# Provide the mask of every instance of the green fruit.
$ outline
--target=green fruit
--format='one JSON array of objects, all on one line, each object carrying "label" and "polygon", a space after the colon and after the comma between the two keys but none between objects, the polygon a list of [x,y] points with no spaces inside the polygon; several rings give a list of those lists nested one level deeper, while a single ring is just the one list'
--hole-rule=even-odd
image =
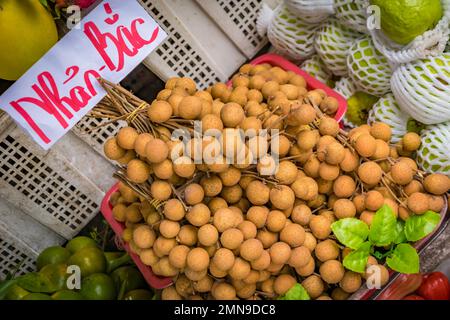
[{"label": "green fruit", "polygon": [[142,275],[135,267],[130,266],[127,266],[116,269],[111,275],[111,276],[115,284],[118,293],[124,284],[124,292],[128,292],[136,289],[145,288],[146,284],[145,280]]},{"label": "green fruit", "polygon": [[97,243],[91,238],[83,236],[79,236],[74,238],[67,243],[66,248],[67,249],[72,253],[74,253],[86,247],[93,247],[91,246],[97,247]]},{"label": "green fruit", "polygon": [[405,45],[409,43],[418,36],[429,30],[434,28],[443,15],[442,5],[440,0],[371,0],[370,3],[379,7],[381,11],[381,27],[383,32],[392,40],[400,44]]},{"label": "green fruit", "polygon": [[83,297],[80,293],[74,291],[68,290],[62,290],[55,293],[51,296],[53,300],[81,300],[85,299]]},{"label": "green fruit", "polygon": [[69,250],[60,246],[55,246],[44,249],[38,257],[36,263],[38,271],[39,270],[45,266],[50,264],[54,264],[65,263],[69,258],[71,254]]},{"label": "green fruit", "polygon": [[116,299],[117,295],[114,283],[111,277],[105,274],[101,273],[95,273],[83,279],[81,285],[80,294],[84,297],[89,300],[112,300]]},{"label": "green fruit", "polygon": [[95,273],[101,273],[106,271],[106,266],[107,266],[105,257],[102,251],[96,247],[85,247],[72,255],[69,259],[67,263],[69,265],[76,265],[80,267],[81,271],[81,276],[85,277]]},{"label": "green fruit", "polygon": [[129,292],[124,296],[123,300],[152,300],[153,296],[153,295],[150,291],[142,289],[137,289],[139,290],[133,290]]},{"label": "green fruit", "polygon": [[65,264],[50,264],[52,265],[47,265],[40,270],[39,273],[47,277],[52,285],[52,288],[55,288],[55,292],[66,288],[67,279],[69,275],[68,276],[67,269],[67,265]]},{"label": "green fruit", "polygon": [[31,293],[27,295],[21,300],[52,300],[52,299],[49,295],[41,293]]},{"label": "green fruit", "polygon": [[347,112],[345,116],[348,121],[357,126],[367,123],[368,115],[369,111],[372,107],[378,100],[378,98],[363,92],[357,92],[348,99],[348,108]]},{"label": "green fruit", "polygon": [[54,45],[58,39],[57,29],[53,18],[49,12],[44,8],[38,0],[0,0],[0,41],[2,48],[0,51],[0,78],[8,80],[16,80]]},{"label": "green fruit", "polygon": [[8,300],[20,300],[22,299],[29,294],[30,294],[30,292],[17,285],[14,285],[10,288],[9,288],[8,292],[5,297],[7,301]]}]

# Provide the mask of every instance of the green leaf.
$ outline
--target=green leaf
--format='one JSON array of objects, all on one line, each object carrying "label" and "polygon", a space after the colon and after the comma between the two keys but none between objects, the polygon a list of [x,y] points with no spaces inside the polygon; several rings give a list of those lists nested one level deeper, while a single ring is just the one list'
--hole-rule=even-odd
[{"label": "green leaf", "polygon": [[432,233],[440,221],[440,215],[432,211],[428,211],[422,215],[416,215],[412,216],[406,220],[405,229],[405,234],[408,241],[417,241],[423,238]]},{"label": "green leaf", "polygon": [[48,277],[43,274],[36,272],[32,272],[16,278],[18,285],[28,291],[35,293],[51,293],[56,291],[59,289]]},{"label": "green leaf", "polygon": [[346,219],[341,219],[333,223],[331,227],[335,235],[340,242],[346,246],[352,249],[357,249],[365,242],[367,238],[369,233],[369,229],[367,225],[359,219],[351,218],[344,218]]},{"label": "green leaf", "polygon": [[344,267],[348,269],[349,270],[359,273],[361,273],[365,272],[366,267],[370,252],[371,247],[371,243],[367,241],[368,242],[365,242],[356,250],[347,255],[344,259],[343,262]]},{"label": "green leaf", "polygon": [[394,239],[394,244],[398,244],[407,242],[407,239],[405,234],[404,227],[405,223],[403,221],[399,220],[397,220],[396,227],[396,236]]},{"label": "green leaf", "polygon": [[391,208],[387,205],[383,205],[376,213],[372,221],[371,228],[370,226],[369,241],[373,244],[377,246],[381,247],[389,245],[393,242],[396,237],[396,222],[397,220]]},{"label": "green leaf", "polygon": [[47,1],[48,0],[39,0],[42,5],[46,8],[48,9],[49,7]]},{"label": "green leaf", "polygon": [[419,257],[417,252],[415,248],[414,248],[409,244],[404,243],[398,245],[393,251],[391,256],[386,259],[387,265],[392,269],[398,272],[406,274],[414,274],[419,272]]},{"label": "green leaf", "polygon": [[0,283],[0,300],[4,300],[10,289],[13,285],[17,283],[17,280],[13,279],[15,280],[7,280]]},{"label": "green leaf", "polygon": [[278,300],[310,300],[310,298],[306,290],[301,284],[297,283],[292,287],[292,288],[287,291],[285,295],[279,297]]}]

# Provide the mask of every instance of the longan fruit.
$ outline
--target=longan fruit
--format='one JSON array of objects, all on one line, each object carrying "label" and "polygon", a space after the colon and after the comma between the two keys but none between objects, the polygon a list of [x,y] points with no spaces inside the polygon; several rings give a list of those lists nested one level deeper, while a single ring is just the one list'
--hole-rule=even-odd
[{"label": "longan fruit", "polygon": [[294,109],[295,108],[292,108],[293,112],[293,116],[296,121],[299,125],[307,125],[314,121],[317,115],[316,111],[312,105],[308,104],[303,104],[298,107]]},{"label": "longan fruit", "polygon": [[325,288],[324,284],[322,280],[319,276],[315,275],[311,275],[301,282],[301,284],[305,289],[310,297],[310,298],[315,299],[319,297],[323,292]]},{"label": "longan fruit", "polygon": [[211,291],[214,281],[211,277],[207,275],[203,278],[197,281],[194,281],[192,285],[194,290],[199,293],[206,293]]},{"label": "longan fruit", "polygon": [[293,248],[291,252],[291,255],[288,261],[289,266],[293,267],[294,268],[301,268],[307,265],[312,258],[311,254],[308,248],[304,246],[298,246],[300,247]]},{"label": "longan fruit", "polygon": [[121,203],[115,205],[112,210],[115,221],[116,220],[120,222],[125,222],[126,220],[126,210],[127,206],[125,204]]},{"label": "longan fruit", "polygon": [[330,235],[331,231],[331,224],[328,218],[321,216],[313,215],[311,218],[309,226],[314,236],[318,239],[325,239]]},{"label": "longan fruit", "polygon": [[347,172],[351,172],[355,171],[359,164],[359,156],[346,147],[344,151],[345,155],[343,159],[340,163],[339,165],[342,171]]},{"label": "longan fruit", "polygon": [[201,185],[194,183],[192,183],[185,188],[184,193],[184,198],[187,204],[190,205],[194,205],[198,204],[202,202],[204,197],[204,191]]},{"label": "longan fruit", "polygon": [[213,85],[211,89],[211,94],[214,99],[220,98],[223,96],[224,92],[228,90],[228,88],[226,84],[219,82]]},{"label": "longan fruit", "polygon": [[143,264],[147,265],[148,266],[152,266],[159,262],[159,257],[156,255],[152,249],[145,249],[140,251],[139,257]]},{"label": "longan fruit", "polygon": [[306,96],[307,99],[314,105],[315,105],[319,106],[323,100],[323,99],[325,96],[323,93],[323,91],[318,91],[321,89],[317,89],[315,90],[309,91]]},{"label": "longan fruit", "polygon": [[257,229],[255,225],[255,224],[250,221],[247,220],[242,222],[238,225],[238,228],[242,233],[244,236],[244,240],[252,239],[256,237],[257,233]]},{"label": "longan fruit", "polygon": [[366,271],[363,278],[367,279],[373,275],[377,275],[375,284],[379,284],[381,287],[385,285],[389,280],[390,277],[389,272],[385,266],[377,264],[367,265]]},{"label": "longan fruit", "polygon": [[138,183],[143,183],[148,180],[148,179],[150,175],[150,168],[146,163],[142,161],[137,159],[133,159],[128,163],[127,170],[127,177],[131,182]]},{"label": "longan fruit", "polygon": [[450,188],[450,179],[446,176],[443,174],[435,173],[429,175],[425,177],[424,182],[424,186],[427,192],[428,192],[435,195],[442,195],[447,192]]},{"label": "longan fruit", "polygon": [[175,238],[178,234],[180,230],[180,224],[177,222],[169,220],[162,220],[159,226],[159,230],[160,234],[166,238]]},{"label": "longan fruit", "polygon": [[248,239],[243,242],[240,248],[240,253],[241,257],[250,262],[256,260],[260,258],[264,251],[264,249],[262,243],[257,239]]},{"label": "longan fruit", "polygon": [[300,177],[302,178],[297,178],[295,182],[291,185],[291,187],[294,192],[296,197],[302,200],[308,201],[316,198],[318,194],[318,187],[317,182],[313,179],[309,177]]},{"label": "longan fruit", "polygon": [[220,282],[215,286],[211,292],[213,297],[217,300],[234,300],[236,297],[236,289],[231,285],[225,282]]},{"label": "longan fruit", "polygon": [[268,186],[257,180],[253,180],[255,181],[250,182],[246,190],[246,194],[247,198],[253,205],[260,206],[266,204],[269,200],[269,198],[270,190]]},{"label": "longan fruit", "polygon": [[223,124],[221,118],[214,114],[206,114],[201,118],[202,128],[202,133],[206,134],[211,133],[212,130],[216,130],[221,131],[223,130]]},{"label": "longan fruit", "polygon": [[246,134],[247,135],[254,135],[259,133],[259,132],[262,128],[262,121],[258,118],[255,116],[251,116],[243,119],[239,126]]},{"label": "longan fruit", "polygon": [[366,208],[371,211],[376,211],[382,207],[384,203],[384,199],[383,195],[379,192],[374,190],[371,190],[366,194],[365,199],[365,208]]},{"label": "longan fruit", "polygon": [[391,175],[394,182],[400,185],[406,185],[410,183],[413,180],[414,174],[413,170],[411,169],[409,165],[405,162],[400,161],[391,166]]},{"label": "longan fruit", "polygon": [[350,294],[346,292],[339,287],[337,287],[332,291],[331,296],[333,300],[347,300],[350,295]]},{"label": "longan fruit", "polygon": [[305,231],[303,227],[298,224],[292,223],[290,223],[283,228],[280,233],[280,240],[285,242],[291,246],[293,248],[298,247],[302,245],[305,239]]},{"label": "longan fruit", "polygon": [[311,259],[308,260],[307,264],[302,267],[295,268],[296,271],[300,276],[305,277],[309,276],[314,273],[315,267],[315,260],[311,258]]},{"label": "longan fruit", "polygon": [[113,137],[107,140],[104,145],[104,153],[107,158],[113,160],[117,160],[121,158],[126,155],[126,150],[120,146],[119,145],[117,139]]},{"label": "longan fruit", "polygon": [[390,147],[388,143],[380,139],[376,139],[375,141],[376,145],[376,150],[374,154],[372,155],[371,159],[377,160],[384,159],[388,158],[390,154]]},{"label": "longan fruit", "polygon": [[178,115],[184,119],[191,120],[193,120],[199,117],[202,111],[202,99],[198,97],[192,96],[186,96],[179,102],[178,107]]},{"label": "longan fruit", "polygon": [[293,190],[287,186],[283,185],[280,185],[273,187],[270,191],[269,197],[271,202],[274,207],[281,210],[285,210],[293,206],[295,201],[295,194]]},{"label": "longan fruit", "polygon": [[172,189],[169,183],[165,181],[160,180],[156,180],[151,184],[150,191],[153,198],[162,201],[168,200],[170,197],[172,193]]},{"label": "longan fruit", "polygon": [[226,249],[234,250],[240,247],[244,239],[242,232],[239,229],[235,228],[230,228],[226,230],[221,234],[220,241],[223,247],[228,248]]},{"label": "longan fruit", "polygon": [[193,294],[194,292],[192,281],[189,279],[183,274],[179,275],[181,276],[178,276],[175,282],[175,287],[178,293],[185,298]]},{"label": "longan fruit", "polygon": [[176,199],[170,199],[164,204],[164,208],[163,210],[165,217],[173,221],[179,221],[183,219],[185,215],[185,210],[180,200]]},{"label": "longan fruit", "polygon": [[305,247],[311,252],[313,252],[317,244],[317,240],[312,233],[308,232],[306,232],[305,235],[305,239],[303,245]]},{"label": "longan fruit", "polygon": [[441,212],[443,209],[445,204],[444,202],[444,198],[441,196],[434,196],[430,195],[429,198],[429,210],[430,210],[437,213]]},{"label": "longan fruit", "polygon": [[186,265],[186,262],[187,256],[190,250],[188,246],[182,245],[177,245],[171,249],[168,257],[169,259],[170,264],[174,267],[180,269],[184,269]]},{"label": "longan fruit", "polygon": [[213,218],[213,224],[221,234],[223,232],[226,230],[235,227],[236,217],[232,210],[228,208],[221,208],[215,212]]},{"label": "longan fruit", "polygon": [[192,281],[198,281],[202,279],[206,276],[208,271],[207,269],[199,271],[195,271],[190,269],[186,267],[184,270],[184,273],[188,279],[189,278]]},{"label": "longan fruit", "polygon": [[370,227],[370,226],[375,215],[375,213],[370,211],[363,211],[360,215],[359,219],[365,223]]},{"label": "longan fruit", "polygon": [[223,271],[226,272],[232,268],[235,262],[235,257],[232,251],[226,248],[219,248],[215,253],[212,259],[212,264],[213,264],[218,268]]},{"label": "longan fruit", "polygon": [[[403,190],[408,196],[416,192],[423,192],[424,190],[424,186],[420,182],[416,180],[412,180],[410,183],[403,187]],[[428,189],[427,191],[429,192]]]},{"label": "longan fruit", "polygon": [[310,177],[313,178],[318,178],[319,176],[319,171],[321,162],[319,161],[315,155],[311,155],[304,165],[303,169],[305,174]]},{"label": "longan fruit", "polygon": [[290,84],[285,84],[280,86],[279,88],[281,92],[282,92],[286,95],[287,99],[291,100],[295,100],[298,98],[299,94],[299,90],[297,86]]},{"label": "longan fruit", "polygon": [[134,229],[133,234],[133,240],[136,245],[140,248],[143,249],[147,249],[152,247],[156,239],[156,234],[149,226],[145,225],[141,225]]},{"label": "longan fruit", "polygon": [[355,206],[357,214],[362,212],[366,209],[365,204],[365,196],[360,194],[354,196],[352,201]]},{"label": "longan fruit", "polygon": [[226,202],[230,204],[234,204],[238,202],[242,197],[243,192],[241,187],[237,184],[236,185],[229,187],[224,187],[222,190],[221,195],[223,199],[225,199]]},{"label": "longan fruit", "polygon": [[317,130],[301,130],[297,135],[297,143],[298,147],[302,150],[309,150],[314,148],[318,142],[319,140],[319,134]]},{"label": "longan fruit", "polygon": [[357,291],[361,286],[362,281],[361,278],[360,274],[350,271],[346,271],[343,278],[342,279],[339,283],[339,285],[345,292],[349,293],[353,293]]},{"label": "longan fruit", "polygon": [[269,210],[267,207],[261,206],[253,206],[247,211],[246,218],[254,224],[257,228],[261,228],[265,226],[266,224],[267,218],[269,214]]},{"label": "longan fruit", "polygon": [[175,88],[176,87],[178,87],[183,89],[188,92],[187,93],[191,95],[195,93],[197,89],[196,86],[196,85],[193,79],[186,77],[180,77],[176,82]]},{"label": "longan fruit", "polygon": [[264,98],[267,99],[271,96],[273,96],[278,90],[279,92],[279,84],[275,81],[271,80],[264,83],[261,88],[261,93],[262,93]]},{"label": "longan fruit", "polygon": [[408,207],[413,213],[418,214],[422,214],[429,210],[430,205],[429,204],[429,196],[423,193],[417,192],[412,194],[408,197],[407,203]]},{"label": "longan fruit", "polygon": [[244,120],[245,116],[245,114],[243,108],[238,104],[234,102],[229,102],[222,107],[220,114],[221,119],[224,126],[230,128],[234,128],[238,125]]},{"label": "longan fruit", "polygon": [[179,295],[174,286],[170,286],[163,289],[161,293],[161,300],[183,300],[183,297]]},{"label": "longan fruit", "polygon": [[179,176],[183,178],[188,178],[192,177],[194,173],[196,168],[194,163],[193,162],[190,158],[186,156],[184,156],[177,158],[173,163],[173,169],[175,173]]},{"label": "longan fruit", "polygon": [[297,74],[294,74],[289,80],[289,84],[292,84],[298,87],[301,87],[306,88],[307,84],[305,79],[301,76]]},{"label": "longan fruit", "polygon": [[336,242],[332,240],[328,239],[318,243],[314,251],[315,251],[315,256],[322,262],[324,262],[330,260],[336,260],[339,256],[340,251],[338,246]]},{"label": "longan fruit", "polygon": [[236,257],[233,266],[229,269],[228,273],[231,278],[237,280],[242,280],[246,278],[250,273],[251,272],[251,268],[249,262],[248,262],[243,259],[239,257]]},{"label": "longan fruit", "polygon": [[163,140],[154,138],[148,141],[145,148],[145,155],[146,159],[152,163],[160,163],[166,159],[169,155],[169,149],[167,145]]},{"label": "longan fruit", "polygon": [[[155,241],[153,245],[153,249],[156,255],[161,258],[165,258],[165,256],[168,256],[170,252],[177,244],[176,240],[173,238],[168,239],[168,238],[163,237],[160,235]],[[165,264],[165,263],[166,262],[162,263]]]},{"label": "longan fruit", "polygon": [[186,219],[187,219],[189,223],[197,227],[200,227],[208,223],[210,219],[211,215],[210,209],[206,205],[202,203],[198,203],[191,208],[186,215]]},{"label": "longan fruit", "polygon": [[319,268],[319,272],[322,278],[326,283],[331,284],[337,284],[343,279],[345,270],[341,263],[342,262],[340,262],[336,260],[328,260],[323,263]]},{"label": "longan fruit", "polygon": [[333,186],[333,191],[336,196],[342,198],[347,198],[351,196],[355,192],[356,188],[356,183],[353,178],[347,175],[342,175],[335,180]]},{"label": "longan fruit", "polygon": [[278,233],[271,232],[265,229],[262,229],[257,232],[257,239],[260,240],[263,245],[264,249],[266,249],[270,247],[276,242],[278,241]]},{"label": "longan fruit", "polygon": [[124,127],[119,130],[119,131],[116,138],[117,144],[122,148],[126,150],[130,150],[134,149],[134,144],[139,134],[138,134],[137,130],[131,127]]},{"label": "longan fruit", "polygon": [[270,246],[269,252],[271,259],[271,263],[279,265],[283,265],[283,264],[287,263],[290,258],[291,254],[291,249],[289,245],[287,243],[283,242],[277,242]]},{"label": "longan fruit", "polygon": [[261,103],[263,100],[264,99],[262,94],[259,90],[253,89],[252,89],[248,91],[247,96],[247,101],[255,101],[259,103]]},{"label": "longan fruit", "polygon": [[278,141],[277,143],[276,139],[271,139],[270,145],[271,151],[276,154],[281,158],[286,156],[289,152],[291,147],[291,143],[289,139],[284,135],[277,135]]},{"label": "longan fruit", "polygon": [[339,123],[334,119],[330,117],[324,117],[320,119],[319,127],[319,131],[321,135],[327,135],[331,136],[336,137],[339,132],[340,128],[339,127]]},{"label": "longan fruit", "polygon": [[362,163],[359,167],[357,171],[359,177],[362,181],[363,182],[369,185],[377,185],[381,180],[382,174],[382,170],[380,166],[375,162],[371,161],[367,161],[369,162]]},{"label": "longan fruit", "polygon": [[356,214],[356,210],[355,206],[351,200],[345,199],[339,199],[334,203],[333,208],[335,216],[339,219],[350,218],[354,217]]},{"label": "longan fruit", "polygon": [[209,264],[210,259],[208,254],[206,250],[198,247],[191,250],[190,251],[187,256],[186,263],[187,267],[192,270],[198,272],[207,269]]},{"label": "longan fruit", "polygon": [[219,234],[217,230],[213,225],[209,224],[205,224],[199,228],[197,236],[198,238],[199,243],[205,246],[211,246],[216,244],[218,240],[219,236]]},{"label": "longan fruit", "polygon": [[392,134],[392,130],[390,126],[384,123],[378,122],[374,122],[376,123],[373,123],[370,129],[370,134],[376,139],[380,139],[386,142],[390,142]]},{"label": "longan fruit", "polygon": [[180,229],[179,233],[178,234],[177,239],[180,244],[183,244],[188,246],[192,246],[197,243],[198,239],[197,235],[198,231],[197,228],[191,225],[183,225]]},{"label": "longan fruit", "polygon": [[336,180],[339,176],[340,172],[340,167],[337,165],[331,165],[327,163],[323,162],[322,162],[319,167],[319,174],[320,178],[330,181]]},{"label": "longan fruit", "polygon": [[212,214],[214,215],[219,209],[224,208],[228,208],[228,206],[227,202],[223,199],[219,197],[214,197],[209,201],[208,206]]},{"label": "longan fruit", "polygon": [[374,137],[373,137],[369,134],[361,134],[356,140],[354,144],[355,149],[358,153],[360,155],[364,157],[371,157],[375,154],[376,150],[376,141]]},{"label": "longan fruit", "polygon": [[288,274],[282,274],[284,275],[279,275],[275,280],[273,284],[274,292],[279,295],[283,295],[288,291],[297,283],[296,278]]},{"label": "longan fruit", "polygon": [[329,97],[325,97],[320,104],[320,109],[325,113],[329,115],[336,113],[339,107],[339,103],[337,99],[333,97],[327,96]]},{"label": "longan fruit", "polygon": [[413,152],[419,149],[419,148],[421,144],[421,140],[420,136],[416,133],[412,132],[408,132],[403,136],[402,141],[401,139],[403,149],[408,152]]},{"label": "longan fruit", "polygon": [[159,100],[155,100],[150,106],[147,110],[147,114],[150,120],[157,123],[162,123],[169,120],[171,118],[173,111],[172,107],[168,102]]},{"label": "longan fruit", "polygon": [[297,223],[303,226],[307,226],[309,223],[312,215],[311,210],[309,207],[303,204],[299,204],[301,205],[294,206],[294,207],[291,214],[291,218],[294,223]]},{"label": "longan fruit", "polygon": [[268,230],[272,232],[279,232],[285,227],[287,218],[283,212],[278,210],[273,210],[271,211],[270,211],[267,217],[266,224]]},{"label": "longan fruit", "polygon": [[205,176],[200,180],[200,184],[204,190],[205,196],[210,197],[214,197],[219,194],[222,190],[222,182],[220,178],[218,176],[214,175],[210,175],[209,177]]}]

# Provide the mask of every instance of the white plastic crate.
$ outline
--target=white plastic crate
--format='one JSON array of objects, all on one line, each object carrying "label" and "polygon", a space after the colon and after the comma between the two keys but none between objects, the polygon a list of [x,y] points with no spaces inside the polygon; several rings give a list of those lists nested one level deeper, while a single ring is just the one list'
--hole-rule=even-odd
[{"label": "white plastic crate", "polygon": [[4,200],[0,199],[0,279],[7,275],[7,273],[15,269],[21,263],[18,274],[34,271],[35,267],[35,261],[39,253],[44,249],[50,246],[59,245],[63,243],[65,239],[53,232],[19,210]]},{"label": "white plastic crate", "polygon": [[202,89],[218,81],[225,81],[246,59],[237,48],[212,20],[211,21],[194,0],[140,0],[141,4],[169,35],[143,62],[148,68],[164,81],[171,77],[191,77]]},{"label": "white plastic crate", "polygon": [[[73,238],[98,212],[104,192],[69,162],[56,147],[46,152],[39,147],[19,128],[11,123],[0,135],[0,196],[41,223],[67,239]],[[86,166],[94,167],[100,164],[93,162],[88,162]],[[67,151],[71,146],[65,145]]]},{"label": "white plastic crate", "polygon": [[250,59],[254,57],[257,52],[268,42],[267,38],[259,36],[256,29],[256,22],[259,10],[264,1],[262,0],[196,0],[199,4],[223,30],[243,53]]}]

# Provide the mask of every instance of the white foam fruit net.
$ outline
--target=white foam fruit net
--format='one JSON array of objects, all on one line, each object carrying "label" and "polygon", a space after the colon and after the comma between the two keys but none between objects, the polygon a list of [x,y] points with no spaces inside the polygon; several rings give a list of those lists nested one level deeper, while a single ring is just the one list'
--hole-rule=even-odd
[{"label": "white foam fruit net", "polygon": [[[335,85],[334,90],[340,94],[347,100],[357,92],[357,88],[350,78],[344,77],[343,77],[337,81]],[[342,121],[345,127],[352,128],[356,127],[357,125],[353,123],[344,115]]]},{"label": "white foam fruit net", "polygon": [[[384,35],[383,31],[379,29],[368,29],[374,42],[375,47],[385,56],[386,56],[390,64],[394,66],[401,64],[412,62],[419,59],[423,59],[429,56],[436,56],[444,52],[450,33],[449,27],[450,15],[450,4],[446,4],[448,9],[445,10],[445,14],[435,27],[434,29],[427,31],[421,35],[417,36],[412,42],[405,46],[397,44]],[[363,0],[367,2],[369,0]]]},{"label": "white foam fruit net", "polygon": [[392,73],[390,66],[386,58],[376,49],[369,36],[356,41],[350,49],[348,53],[347,62],[349,76],[358,88],[358,89],[371,95],[380,96],[390,92],[390,80]]},{"label": "white foam fruit net", "polygon": [[324,83],[326,83],[330,80],[332,76],[331,72],[327,69],[324,63],[318,55],[314,55],[309,59],[305,60],[300,66],[301,70],[302,69],[320,81]]},{"label": "white foam fruit net", "polygon": [[348,72],[347,67],[347,57],[348,51],[356,39],[360,38],[362,34],[354,31],[338,22],[336,18],[333,18],[326,21],[317,32],[315,43],[315,48],[320,57],[324,62],[327,68],[334,74],[338,76],[346,76]]},{"label": "white foam fruit net", "polygon": [[422,143],[420,148],[417,153],[417,161],[419,165],[424,171],[432,173],[440,173],[450,176],[450,160],[449,156],[450,134],[450,122],[440,124],[427,127],[422,133],[421,137]]},{"label": "white foam fruit net", "polygon": [[393,74],[391,81],[391,87],[395,97],[400,107],[414,119],[425,124],[435,124],[445,122],[450,120],[450,53],[445,53],[437,57],[421,60],[398,67]]},{"label": "white foam fruit net", "polygon": [[390,126],[392,130],[392,142],[395,143],[402,139],[402,137],[408,132],[407,128],[409,116],[402,111],[398,105],[392,93],[389,93],[382,97],[375,103],[373,107],[369,112],[368,120],[368,124],[372,124],[375,122],[381,122],[386,124]]},{"label": "white foam fruit net", "polygon": [[290,12],[284,4],[281,4],[275,9],[274,16],[268,28],[268,38],[272,45],[279,52],[286,56],[298,60],[308,58],[315,53],[314,44],[314,40],[315,34],[321,24],[317,24],[317,25],[305,22]]},{"label": "white foam fruit net", "polygon": [[366,8],[367,5],[364,0],[335,0],[335,8],[336,16],[341,23],[359,32],[364,33],[368,33],[367,25]]},{"label": "white foam fruit net", "polygon": [[265,37],[266,36],[268,27],[273,17],[274,12],[273,11],[267,4],[263,3],[258,13],[257,19],[256,22],[256,28],[257,32],[261,37]]},{"label": "white foam fruit net", "polygon": [[284,2],[288,9],[294,14],[306,22],[313,23],[318,23],[326,20],[329,16],[334,14],[333,0],[285,0]]}]

